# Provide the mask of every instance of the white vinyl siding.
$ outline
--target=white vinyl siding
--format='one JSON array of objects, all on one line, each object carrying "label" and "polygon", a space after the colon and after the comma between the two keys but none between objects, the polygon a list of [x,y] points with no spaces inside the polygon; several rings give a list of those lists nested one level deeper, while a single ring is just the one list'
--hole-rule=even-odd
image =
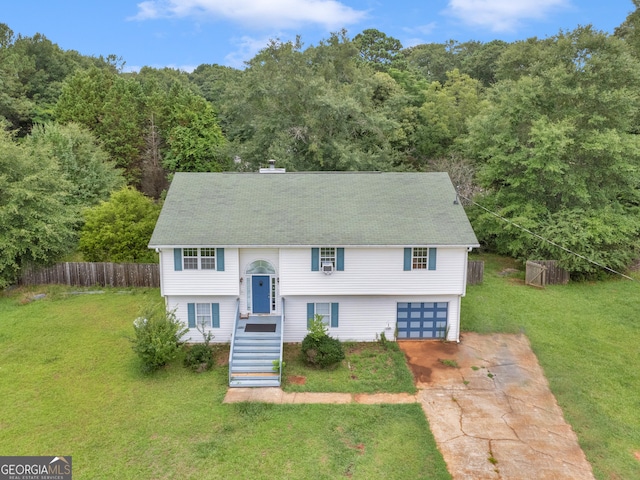
[{"label": "white vinyl siding", "polygon": [[314,303],[339,303],[339,327],[329,329],[330,335],[343,341],[375,341],[377,336],[384,332],[387,339],[394,340],[397,317],[397,303],[402,302],[448,302],[448,318],[449,326],[447,339],[451,341],[457,341],[458,337],[459,309],[459,296],[440,295],[436,296],[331,296],[324,297],[314,296],[287,297],[285,301],[286,313],[284,336],[284,342],[301,342],[307,334],[307,303]]},{"label": "white vinyl siding", "polygon": [[239,282],[238,249],[230,248],[225,248],[225,266],[224,271],[218,271],[214,269],[200,269],[194,270],[184,269],[177,272],[174,267],[174,254],[172,248],[163,248],[160,253],[161,281],[162,295],[233,295],[238,296],[240,287]]},{"label": "white vinyl siding", "polygon": [[[211,342],[218,343],[226,343],[230,341],[235,320],[236,308],[236,298],[227,296],[166,296],[166,303],[168,311],[175,311],[176,317],[186,326],[188,326],[188,304],[195,304],[197,318],[202,318],[197,312],[203,312],[202,315],[208,318],[208,326],[205,331],[211,332],[214,337]],[[189,343],[199,343],[203,342],[203,337],[200,331],[196,328],[190,328],[182,340]],[[211,328],[211,304],[218,303],[219,305],[220,328]]]},{"label": "white vinyl siding", "polygon": [[327,295],[377,295],[450,294],[463,295],[465,291],[464,278],[466,274],[466,264],[467,252],[466,248],[450,248],[438,247],[437,252],[437,270],[424,269],[404,271],[404,248],[345,248],[344,253],[346,266],[344,271],[334,271],[330,276],[309,270],[309,250],[304,248],[283,248],[280,252],[279,288],[281,296],[314,294]]}]

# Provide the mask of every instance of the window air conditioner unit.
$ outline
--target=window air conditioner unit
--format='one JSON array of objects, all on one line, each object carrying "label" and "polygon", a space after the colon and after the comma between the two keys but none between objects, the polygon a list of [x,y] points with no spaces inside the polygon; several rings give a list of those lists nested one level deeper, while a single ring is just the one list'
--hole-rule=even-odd
[{"label": "window air conditioner unit", "polygon": [[322,269],[321,269],[324,274],[328,275],[332,273],[334,269],[333,263],[329,262],[323,262],[322,265]]}]

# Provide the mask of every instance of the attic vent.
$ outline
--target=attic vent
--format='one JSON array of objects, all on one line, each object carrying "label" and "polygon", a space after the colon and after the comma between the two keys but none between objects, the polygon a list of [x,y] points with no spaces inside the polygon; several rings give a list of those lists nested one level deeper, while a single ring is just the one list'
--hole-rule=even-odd
[{"label": "attic vent", "polygon": [[275,168],[275,162],[277,162],[273,159],[268,160],[269,166],[268,168],[261,168],[259,169],[259,173],[285,173],[287,169],[281,168]]}]

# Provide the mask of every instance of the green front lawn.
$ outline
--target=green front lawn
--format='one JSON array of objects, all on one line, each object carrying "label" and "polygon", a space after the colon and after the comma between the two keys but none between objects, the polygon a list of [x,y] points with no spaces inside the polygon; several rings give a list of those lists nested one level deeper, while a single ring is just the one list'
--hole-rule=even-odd
[{"label": "green front lawn", "polygon": [[29,295],[18,290],[0,298],[0,455],[73,455],[74,479],[150,478],[165,479],[226,479],[233,478],[264,479],[405,478],[441,479],[450,478],[419,405],[301,405],[221,404],[227,389],[227,366],[222,366],[203,374],[195,374],[182,367],[180,359],[150,377],[142,374],[127,337],[133,335],[132,322],[145,301],[159,299],[157,290],[108,291],[104,294],[65,295],[66,289],[46,287],[48,298],[21,305]]},{"label": "green front lawn", "polygon": [[485,279],[482,285],[469,287],[462,306],[462,329],[484,333],[493,332],[524,332],[528,337],[567,420],[573,427],[598,479],[623,479],[640,478],[640,282],[618,279],[600,282],[571,283],[565,286],[550,286],[542,290],[524,285],[524,272],[510,273],[508,269],[522,269],[513,262],[499,257],[485,256]]},{"label": "green front lawn", "polygon": [[361,343],[347,342],[343,344],[345,355],[345,359],[333,368],[323,369],[308,368],[301,360],[301,344],[285,344],[283,357],[285,362],[283,390],[291,392],[334,392],[357,393],[374,393],[378,392],[397,393],[405,392],[416,393],[413,377],[407,366],[405,356],[394,341],[383,344],[379,342]]}]

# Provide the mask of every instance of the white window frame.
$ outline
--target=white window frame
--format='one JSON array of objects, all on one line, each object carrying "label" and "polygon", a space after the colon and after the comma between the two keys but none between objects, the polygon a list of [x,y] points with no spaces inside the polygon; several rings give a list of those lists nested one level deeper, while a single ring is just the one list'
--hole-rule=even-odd
[{"label": "white window frame", "polygon": [[429,263],[429,247],[412,247],[412,270],[427,270]]},{"label": "white window frame", "polygon": [[183,261],[183,270],[216,270],[216,249],[209,247],[199,248],[193,247],[182,249]]},{"label": "white window frame", "polygon": [[[322,302],[318,303],[314,303],[314,311],[316,315],[321,315],[322,317],[323,325],[324,323],[327,327],[331,328],[331,302]],[[327,313],[323,313],[319,311],[319,306],[325,306],[325,304],[327,309]]]},{"label": "white window frame", "polygon": [[332,263],[334,270],[337,266],[337,249],[334,247],[320,247],[319,254],[319,264],[321,268],[323,264]]},{"label": "white window frame", "polygon": [[213,328],[212,317],[212,308],[211,303],[195,303],[195,313],[196,327],[201,326],[204,328]]}]

